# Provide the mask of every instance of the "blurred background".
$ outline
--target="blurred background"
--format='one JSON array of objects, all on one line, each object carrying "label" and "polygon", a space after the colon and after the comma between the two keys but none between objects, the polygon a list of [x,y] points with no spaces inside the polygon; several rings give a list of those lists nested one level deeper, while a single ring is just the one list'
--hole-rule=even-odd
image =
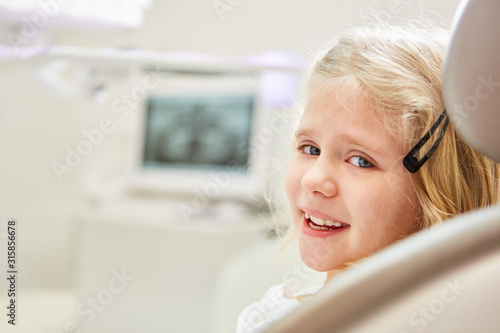
[{"label": "blurred background", "polygon": [[7,220],[17,220],[16,266],[17,270],[17,326],[7,324],[8,285],[6,279],[0,280],[1,332],[234,332],[236,317],[245,305],[258,300],[269,285],[286,282],[298,291],[320,283],[324,277],[301,266],[293,243],[282,252],[275,236],[287,222],[286,215],[272,216],[265,202],[269,196],[277,203],[277,210],[286,212],[281,182],[291,148],[290,134],[301,104],[300,89],[306,69],[316,51],[350,25],[368,24],[373,13],[395,21],[408,20],[423,15],[448,26],[460,1],[402,0],[330,1],[240,0],[102,0],[98,1],[68,0],[15,1],[0,0],[0,270],[7,275]]}]

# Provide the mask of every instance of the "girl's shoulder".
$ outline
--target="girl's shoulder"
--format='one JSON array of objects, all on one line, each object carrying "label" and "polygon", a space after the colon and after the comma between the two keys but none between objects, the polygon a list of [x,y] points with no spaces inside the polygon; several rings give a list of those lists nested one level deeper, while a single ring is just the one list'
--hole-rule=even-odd
[{"label": "girl's shoulder", "polygon": [[[268,289],[260,301],[254,303],[245,308],[238,317],[237,326],[237,333],[260,333],[295,309],[300,306],[301,302],[297,298],[293,291],[285,284],[279,284]],[[317,291],[320,287],[312,289],[306,294],[311,294]]]}]

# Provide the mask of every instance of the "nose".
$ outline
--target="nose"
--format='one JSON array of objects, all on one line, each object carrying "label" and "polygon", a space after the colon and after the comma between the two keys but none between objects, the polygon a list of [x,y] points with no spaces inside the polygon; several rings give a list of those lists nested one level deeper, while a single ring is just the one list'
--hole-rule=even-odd
[{"label": "nose", "polygon": [[333,197],[338,194],[339,189],[336,179],[336,174],[334,165],[325,158],[323,160],[320,156],[304,174],[301,180],[301,185],[304,190],[312,194],[325,196],[326,197]]}]

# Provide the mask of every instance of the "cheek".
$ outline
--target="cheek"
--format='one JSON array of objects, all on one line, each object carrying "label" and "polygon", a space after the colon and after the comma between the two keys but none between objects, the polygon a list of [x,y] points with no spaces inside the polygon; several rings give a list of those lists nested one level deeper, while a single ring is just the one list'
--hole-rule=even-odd
[{"label": "cheek", "polygon": [[401,221],[401,228],[405,230],[409,234],[414,232],[419,229],[420,221],[420,206],[415,192],[412,190],[401,193],[402,192],[398,193],[397,199],[401,208],[399,212],[399,217]]},{"label": "cheek", "polygon": [[291,210],[293,223],[297,226],[300,224],[301,218],[300,210],[298,206],[299,202],[298,203],[301,189],[301,182],[302,176],[299,170],[296,165],[293,161],[290,164],[285,177],[285,189]]},{"label": "cheek", "polygon": [[411,187],[405,187],[400,183],[384,183],[379,186],[373,186],[370,191],[359,192],[356,201],[356,207],[352,207],[351,211],[355,214],[354,219],[359,221],[360,231],[364,240],[367,237],[372,239],[374,247],[378,247],[387,245],[416,231],[418,223],[418,205],[416,201],[416,195]]},{"label": "cheek", "polygon": [[400,220],[399,226],[404,230],[408,231],[409,230],[415,231],[420,218],[420,207],[418,199],[410,179],[409,175],[406,171],[393,182],[394,186],[389,195],[391,195],[392,199],[395,203],[393,210],[393,214]]}]

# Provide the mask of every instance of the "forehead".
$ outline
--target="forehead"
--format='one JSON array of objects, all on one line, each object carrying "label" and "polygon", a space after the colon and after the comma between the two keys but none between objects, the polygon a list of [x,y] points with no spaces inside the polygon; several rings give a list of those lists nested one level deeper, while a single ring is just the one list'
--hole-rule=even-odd
[{"label": "forehead", "polygon": [[369,124],[378,123],[383,123],[383,113],[368,99],[364,93],[349,86],[327,84],[327,83],[320,81],[311,84],[301,123],[311,120],[329,123],[335,123],[341,121],[347,121],[361,125],[365,123]]},{"label": "forehead", "polygon": [[356,90],[342,85],[328,85],[321,82],[313,82],[311,85],[305,109],[296,134],[313,130],[317,132],[317,135],[326,136],[335,136],[349,137],[356,141],[365,142],[369,141],[380,150],[388,145],[397,146],[398,151],[403,149],[398,138],[386,125],[389,116],[362,92]]}]

